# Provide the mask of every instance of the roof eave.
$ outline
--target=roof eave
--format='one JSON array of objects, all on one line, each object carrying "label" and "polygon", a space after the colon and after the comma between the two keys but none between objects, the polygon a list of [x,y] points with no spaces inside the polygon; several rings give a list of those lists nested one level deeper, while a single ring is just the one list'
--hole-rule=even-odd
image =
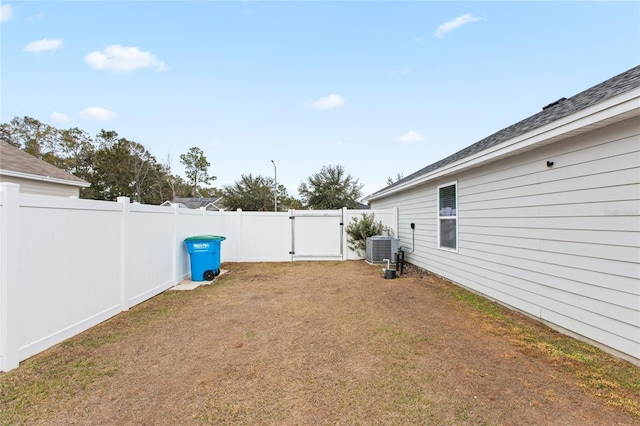
[{"label": "roof eave", "polygon": [[397,185],[373,194],[363,199],[368,202],[389,196],[432,180],[440,178],[507,157],[586,132],[611,125],[640,115],[640,88],[636,88],[622,94],[533,130],[467,157],[461,159]]},{"label": "roof eave", "polygon": [[75,181],[58,178],[47,176],[43,176],[26,173],[3,169],[0,169],[0,175],[40,181],[45,182],[54,183],[73,186],[80,187],[89,187],[92,185],[85,181]]}]

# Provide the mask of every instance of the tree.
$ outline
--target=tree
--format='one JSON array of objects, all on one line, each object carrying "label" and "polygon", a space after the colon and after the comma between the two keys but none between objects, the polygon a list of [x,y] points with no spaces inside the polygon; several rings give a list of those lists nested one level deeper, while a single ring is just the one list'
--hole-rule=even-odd
[{"label": "tree", "polygon": [[213,187],[199,187],[198,190],[202,197],[221,197],[223,194],[221,189],[211,186]]},{"label": "tree", "polygon": [[[167,173],[171,173],[165,169],[164,165],[153,162],[148,175],[147,184],[144,190],[144,202],[148,204],[160,204],[165,201],[172,200],[172,189],[168,182]],[[185,195],[191,189],[185,184]]]},{"label": "tree", "polygon": [[182,177],[171,173],[171,156],[168,152],[165,161],[161,166],[163,171],[163,176],[164,182],[167,186],[169,191],[167,199],[172,200],[179,197],[189,197],[191,194],[191,188],[187,182]]},{"label": "tree", "polygon": [[143,145],[120,137],[114,144],[104,144],[102,148],[97,151],[95,158],[94,173],[90,176],[91,190],[86,194],[92,198],[107,200],[113,200],[121,196],[127,196],[133,201],[149,204],[159,204],[166,200],[171,191],[165,177],[166,170],[157,162],[155,158]]},{"label": "tree", "polygon": [[389,186],[403,179],[404,177],[405,176],[401,173],[397,173],[396,177],[394,180],[392,177],[388,177],[386,182],[388,186]]},{"label": "tree", "polygon": [[299,210],[303,208],[302,202],[294,197],[288,195],[286,188],[282,185],[278,185],[278,211],[287,211],[291,209]]},{"label": "tree", "polygon": [[2,123],[0,126],[0,140],[18,148],[21,148],[21,144],[13,134],[12,128],[9,123]]},{"label": "tree", "polygon": [[306,208],[313,209],[333,209],[345,207],[354,208],[357,206],[357,199],[362,196],[361,191],[364,185],[359,183],[358,179],[353,178],[347,174],[343,166],[339,165],[333,166],[329,165],[321,168],[320,172],[314,174],[307,179],[307,182],[302,182],[299,186],[298,191]]},{"label": "tree", "polygon": [[[275,203],[273,191],[274,182],[273,178],[263,176],[259,175],[254,177],[250,174],[246,175],[242,174],[240,179],[232,185],[228,185],[223,188],[223,203],[226,209],[231,210],[235,210],[239,208],[246,211],[274,211],[274,201]],[[278,210],[288,210],[295,200],[287,194],[286,188],[282,185],[278,185]]]},{"label": "tree", "polygon": [[203,151],[197,147],[191,147],[187,153],[180,155],[180,161],[185,167],[185,172],[192,189],[192,195],[196,197],[198,190],[198,183],[208,184],[211,181],[216,179],[216,176],[208,176],[208,169],[210,165]]},{"label": "tree", "polygon": [[[80,189],[81,198],[108,200],[114,200],[119,196],[128,196],[134,201],[150,204],[159,204],[166,200],[178,196],[189,196],[193,189],[182,178],[171,175],[170,167],[158,163],[153,155],[142,144],[119,137],[117,132],[102,129],[93,140],[85,131],[76,127],[64,130],[60,130],[30,117],[15,117],[8,123],[0,123],[0,139],[91,183],[91,187]],[[213,192],[215,188],[207,190]]]},{"label": "tree", "polygon": [[70,129],[59,131],[58,150],[57,159],[59,163],[55,165],[80,178],[88,180],[92,172],[93,164],[95,156],[95,147],[94,142],[90,136],[84,131],[76,127]]},{"label": "tree", "polygon": [[99,148],[109,148],[119,140],[118,133],[114,131],[108,131],[104,129],[100,129],[102,130],[96,135],[96,141]]},{"label": "tree", "polygon": [[130,186],[132,179],[130,171],[128,167],[129,153],[127,147],[126,138],[110,146],[99,149],[96,153],[94,168],[94,172],[91,177],[91,191],[86,194],[91,198],[112,201],[121,196],[126,196],[131,197],[133,191]]},{"label": "tree", "polygon": [[132,176],[132,184],[134,192],[135,201],[141,202],[143,198],[147,198],[149,188],[150,188],[154,171],[159,170],[156,168],[157,164],[155,157],[141,144],[131,141],[127,141],[129,153],[129,165]]},{"label": "tree", "polygon": [[95,150],[94,142],[88,134],[79,128],[60,130],[52,126],[43,123],[33,118],[25,116],[21,119],[15,116],[10,123],[1,124],[0,136],[4,141],[22,149],[27,152],[74,175],[86,180],[92,170],[92,163]]},{"label": "tree", "polygon": [[2,133],[2,139],[15,146],[21,147],[24,151],[41,159],[48,153],[55,156],[58,134],[58,130],[54,127],[43,123],[36,119],[26,116],[22,118],[15,117],[6,125],[3,124]]}]

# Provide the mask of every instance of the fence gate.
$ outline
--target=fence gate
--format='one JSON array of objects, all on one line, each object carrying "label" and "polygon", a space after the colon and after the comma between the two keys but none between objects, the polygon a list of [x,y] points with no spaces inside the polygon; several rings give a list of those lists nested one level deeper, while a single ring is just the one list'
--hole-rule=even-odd
[{"label": "fence gate", "polygon": [[293,210],[290,217],[291,223],[291,252],[292,260],[342,260],[343,256],[342,238],[343,226],[342,210],[329,210],[297,211]]}]

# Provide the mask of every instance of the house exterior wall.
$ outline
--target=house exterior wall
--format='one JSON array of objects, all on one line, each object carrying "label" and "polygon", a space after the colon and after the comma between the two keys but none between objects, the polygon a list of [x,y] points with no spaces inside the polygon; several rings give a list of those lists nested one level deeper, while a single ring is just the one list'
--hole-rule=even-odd
[{"label": "house exterior wall", "polygon": [[41,181],[11,176],[0,176],[0,183],[6,182],[9,183],[14,183],[20,185],[20,192],[25,194],[48,195],[67,197],[79,197],[79,187],[71,185],[59,184],[60,183]]},{"label": "house exterior wall", "polygon": [[[435,181],[370,202],[373,209],[398,207],[398,228],[402,246],[407,252],[408,261],[583,339],[637,363],[640,359],[640,117],[629,120]],[[437,249],[437,186],[452,181],[458,182],[458,252]],[[410,225],[415,222],[415,246]],[[547,160],[554,161],[553,167],[547,167]]]}]

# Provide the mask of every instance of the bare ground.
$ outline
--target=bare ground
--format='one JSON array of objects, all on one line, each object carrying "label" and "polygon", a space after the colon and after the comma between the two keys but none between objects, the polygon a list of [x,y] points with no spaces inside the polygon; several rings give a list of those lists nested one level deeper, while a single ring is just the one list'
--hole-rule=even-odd
[{"label": "bare ground", "polygon": [[[620,402],[596,396],[584,387],[574,364],[524,345],[491,317],[452,296],[452,284],[412,269],[410,276],[394,280],[383,280],[379,267],[357,262],[225,264],[230,273],[193,291],[165,293],[23,363],[19,369],[0,377],[15,395],[0,402],[2,424],[90,425],[265,424],[369,424],[622,425],[638,424],[640,420],[625,404],[637,406],[640,396],[633,390]],[[40,376],[55,375],[59,364],[65,364],[57,384],[41,379],[45,391],[33,390]],[[526,318],[512,314],[533,327],[544,328]],[[16,391],[10,383],[26,383]],[[612,357],[609,362],[626,364]]]}]

